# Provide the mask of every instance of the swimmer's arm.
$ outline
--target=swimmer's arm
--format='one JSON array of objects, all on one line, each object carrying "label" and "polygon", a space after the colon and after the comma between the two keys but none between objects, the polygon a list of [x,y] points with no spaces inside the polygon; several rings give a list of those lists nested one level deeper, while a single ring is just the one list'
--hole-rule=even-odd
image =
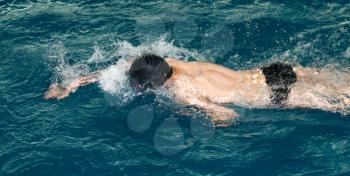
[{"label": "swimmer's arm", "polygon": [[92,83],[97,82],[100,75],[100,73],[98,72],[94,72],[90,73],[86,75],[84,75],[75,80],[71,82],[69,86],[67,88],[70,92],[76,90],[78,87],[87,85],[88,84]]},{"label": "swimmer's arm", "polygon": [[48,90],[45,94],[45,99],[48,99],[56,97],[57,99],[61,99],[69,95],[69,93],[70,93],[76,90],[78,87],[87,85],[91,83],[97,82],[100,74],[99,72],[93,72],[86,75],[80,77],[74,80],[66,87],[63,86],[56,83],[52,84],[49,88]]},{"label": "swimmer's arm", "polygon": [[234,118],[239,117],[239,113],[238,115],[233,109],[228,108],[224,106],[209,102],[205,102],[203,107],[202,105],[202,107],[205,111],[212,119],[213,122],[215,126],[227,126],[229,121],[230,120]]},{"label": "swimmer's arm", "polygon": [[215,126],[227,126],[228,119],[229,120],[240,116],[234,110],[218,104],[211,102],[208,100],[204,98],[195,98],[188,101],[189,100],[186,101],[187,103],[197,107],[203,109],[206,114],[212,118],[212,122],[213,122]]}]

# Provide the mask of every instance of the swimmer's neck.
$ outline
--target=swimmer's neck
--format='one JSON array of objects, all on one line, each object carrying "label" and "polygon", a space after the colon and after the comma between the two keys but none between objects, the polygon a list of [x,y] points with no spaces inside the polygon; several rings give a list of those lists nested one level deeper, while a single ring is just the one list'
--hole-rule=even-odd
[{"label": "swimmer's neck", "polygon": [[172,70],[172,75],[168,78],[171,79],[177,76],[183,72],[181,68],[184,64],[188,63],[188,62],[180,60],[173,58],[165,58],[165,61],[168,63]]}]

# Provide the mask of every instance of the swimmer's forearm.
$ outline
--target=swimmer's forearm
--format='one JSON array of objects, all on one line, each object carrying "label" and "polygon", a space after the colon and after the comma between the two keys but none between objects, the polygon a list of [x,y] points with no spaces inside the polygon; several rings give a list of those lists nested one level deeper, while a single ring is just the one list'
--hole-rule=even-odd
[{"label": "swimmer's forearm", "polygon": [[71,82],[69,86],[67,87],[67,91],[70,92],[71,92],[77,89],[78,87],[87,85],[91,83],[97,82],[99,78],[100,74],[99,72],[93,72],[91,73],[90,73],[86,75],[82,76],[75,80]]},{"label": "swimmer's forearm", "polygon": [[65,97],[67,97],[71,92],[75,91],[78,87],[86,85],[92,83],[97,82],[99,78],[100,73],[98,72],[92,72],[92,73],[82,76],[77,79],[72,81],[67,87],[65,87],[59,84],[55,83],[50,86],[48,90],[45,94],[44,98],[47,99],[53,98],[62,99]]},{"label": "swimmer's forearm", "polygon": [[179,101],[181,102],[193,105],[204,110],[206,114],[210,116],[212,118],[212,122],[213,122],[215,126],[225,126],[225,125],[228,119],[229,120],[240,116],[232,109],[209,101],[204,98],[192,98],[190,99],[183,99]]}]

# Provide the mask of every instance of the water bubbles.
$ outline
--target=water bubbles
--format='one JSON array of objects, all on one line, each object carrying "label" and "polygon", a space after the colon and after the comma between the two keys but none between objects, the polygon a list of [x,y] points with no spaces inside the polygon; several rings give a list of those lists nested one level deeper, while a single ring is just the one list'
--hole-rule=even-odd
[{"label": "water bubbles", "polygon": [[95,45],[94,48],[94,52],[92,56],[86,61],[89,63],[96,63],[100,62],[104,60],[103,51],[100,49],[101,48]]},{"label": "water bubbles", "polygon": [[125,104],[131,100],[137,95],[129,85],[129,82],[127,73],[130,67],[131,63],[125,60],[119,60],[116,64],[111,66],[104,70],[100,71],[99,84],[100,88],[104,91],[104,96],[105,98],[111,106],[120,106]]},{"label": "water bubbles", "polygon": [[62,67],[61,68],[57,74],[59,74],[58,77],[61,82],[63,85],[67,85],[71,83],[71,82],[79,77],[79,75],[85,74],[89,72],[90,70],[88,66],[84,64],[76,64],[74,65],[65,65]]},{"label": "water bubbles", "polygon": [[128,71],[130,67],[130,63],[125,60],[119,60],[116,64],[111,66],[104,70],[100,71],[100,75],[99,80],[100,86],[103,90],[111,93],[115,93],[124,88],[125,88],[126,85],[128,81],[127,71]]}]

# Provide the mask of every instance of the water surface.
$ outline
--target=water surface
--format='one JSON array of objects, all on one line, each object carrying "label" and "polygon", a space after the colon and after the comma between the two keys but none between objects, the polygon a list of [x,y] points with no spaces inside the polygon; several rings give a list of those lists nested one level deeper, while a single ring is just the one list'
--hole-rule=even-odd
[{"label": "water surface", "polygon": [[[217,175],[350,175],[350,118],[341,114],[309,109],[247,109],[235,107],[241,116],[229,127],[213,128],[201,114],[181,115],[175,112],[176,105],[165,97],[150,95],[136,95],[123,84],[126,79],[124,72],[128,66],[122,59],[134,57],[143,52],[150,51],[163,56],[172,56],[186,60],[202,60],[214,62],[235,69],[248,69],[276,61],[286,61],[292,64],[315,67],[335,66],[348,70],[350,63],[350,2],[345,0],[332,1],[328,0],[266,1],[177,1],[83,1],[39,1],[0,1],[0,175],[105,175]],[[64,100],[43,100],[43,94],[51,83],[59,81],[64,83],[84,73],[106,68],[106,81],[81,88]],[[108,67],[117,63],[117,67]]]}]

